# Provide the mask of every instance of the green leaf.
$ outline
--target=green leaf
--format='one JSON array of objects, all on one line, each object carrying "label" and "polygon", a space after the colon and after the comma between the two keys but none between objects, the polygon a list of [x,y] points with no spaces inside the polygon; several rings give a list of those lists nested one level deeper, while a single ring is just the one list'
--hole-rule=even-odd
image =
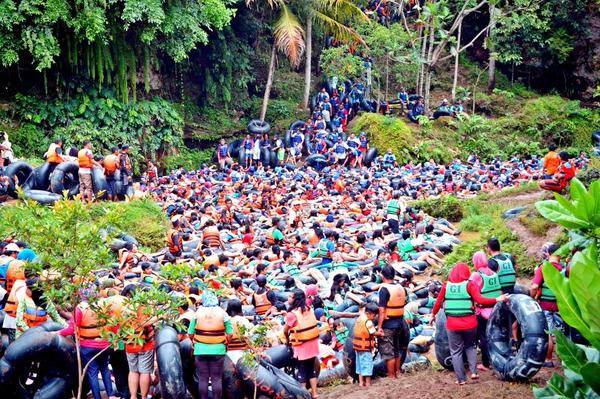
[{"label": "green leaf", "polygon": [[[595,298],[600,298],[600,271],[598,263],[598,254],[595,245],[590,245],[585,251],[576,253],[572,258],[570,278],[569,284],[573,295],[578,305],[582,318],[588,327],[596,340],[600,341],[600,301],[590,299]],[[591,338],[585,337],[592,342]]]},{"label": "green leaf", "polygon": [[536,203],[536,207],[542,216],[546,217],[548,219],[565,227],[574,229],[581,228],[585,228],[589,227],[589,222],[582,220],[575,216],[556,201],[547,200],[545,201],[540,201]]},{"label": "green leaf", "polygon": [[561,360],[566,367],[577,373],[578,373],[583,366],[587,364],[587,358],[585,352],[564,335],[559,329],[554,331],[556,337],[557,347],[557,352]]},{"label": "green leaf", "polygon": [[600,347],[600,339],[594,339],[594,336],[582,316],[578,305],[572,294],[569,284],[569,280],[564,277],[552,264],[546,263],[543,267],[543,272],[544,280],[555,295],[557,299],[559,310],[564,321],[571,326],[576,329],[594,345]]},{"label": "green leaf", "polygon": [[577,390],[577,387],[571,382],[565,379],[561,376],[555,373],[547,383],[546,387],[542,388],[534,387],[533,389],[535,397],[539,399],[541,398],[546,399],[563,399],[574,398]]},{"label": "green leaf", "polygon": [[600,363],[589,363],[581,368],[580,373],[582,376],[585,383],[589,385],[596,393],[600,394]]}]

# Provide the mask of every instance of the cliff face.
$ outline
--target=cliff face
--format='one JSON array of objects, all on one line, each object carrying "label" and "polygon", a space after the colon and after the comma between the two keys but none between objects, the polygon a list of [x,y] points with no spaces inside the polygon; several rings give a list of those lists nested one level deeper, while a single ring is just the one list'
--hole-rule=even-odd
[{"label": "cliff face", "polygon": [[574,56],[576,60],[574,71],[572,72],[574,80],[573,85],[579,89],[579,97],[584,100],[590,101],[598,85],[600,85],[600,11],[597,5],[590,6],[590,13],[587,18],[588,28],[587,34],[575,43]]}]

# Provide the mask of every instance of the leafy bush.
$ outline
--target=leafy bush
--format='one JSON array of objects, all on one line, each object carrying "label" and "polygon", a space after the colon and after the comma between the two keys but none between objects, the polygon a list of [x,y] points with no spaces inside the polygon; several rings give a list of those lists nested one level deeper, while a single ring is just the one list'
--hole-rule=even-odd
[{"label": "leafy bush", "polygon": [[478,232],[482,232],[486,230],[491,227],[494,222],[493,217],[489,215],[470,215],[460,221],[460,229],[464,231]]},{"label": "leafy bush", "polygon": [[11,140],[12,146],[15,156],[19,158],[42,157],[46,151],[51,141],[44,130],[32,123],[25,123],[15,128],[8,129],[9,139]]},{"label": "leafy bush", "polygon": [[325,76],[332,77],[336,75],[341,83],[348,79],[354,81],[361,77],[365,69],[364,63],[360,57],[354,55],[349,52],[348,46],[342,46],[338,47],[334,47],[322,50],[320,60],[320,66]]},{"label": "leafy bush", "polygon": [[[124,104],[115,99],[109,91],[100,92],[93,90],[69,99],[40,100],[36,97],[20,95],[16,96],[15,116],[28,122],[22,126],[27,130],[21,133],[17,132],[16,136],[25,147],[36,155],[41,155],[46,151],[49,140],[58,137],[62,137],[66,148],[73,146],[80,147],[85,140],[91,140],[97,153],[110,151],[111,147],[118,144],[130,144],[135,171],[139,171],[139,164],[148,159],[156,160],[173,152],[174,149],[183,145],[183,119],[180,112],[172,103],[158,97],[133,104]],[[27,137],[31,131],[33,139],[25,142],[19,137]],[[46,134],[47,140],[42,140],[40,131]]]},{"label": "leafy bush", "polygon": [[547,219],[542,217],[539,213],[535,208],[530,208],[520,214],[518,218],[519,222],[524,226],[532,233],[537,236],[541,237],[545,237],[549,229],[556,225]]},{"label": "leafy bush", "polygon": [[351,132],[358,134],[362,131],[366,132],[372,146],[377,147],[382,154],[390,147],[400,163],[412,159],[415,154],[415,149],[416,141],[411,130],[402,119],[382,115],[374,113],[361,113],[352,123],[350,127]]},{"label": "leafy bush", "polygon": [[203,150],[191,150],[183,147],[178,154],[168,156],[164,158],[161,165],[167,172],[175,169],[182,168],[189,170],[195,170],[200,168],[203,163],[210,163],[212,157],[214,153],[214,149],[210,148]]},{"label": "leafy bush", "polygon": [[596,180],[600,180],[600,158],[596,157],[591,159],[588,168],[578,173],[577,178],[587,187],[589,187],[591,183]]},{"label": "leafy bush", "polygon": [[440,197],[440,198],[421,200],[413,202],[413,206],[422,208],[424,212],[436,218],[444,218],[451,221],[457,221],[462,218],[464,210],[460,200],[453,196]]},{"label": "leafy bush", "polygon": [[559,253],[567,256],[575,249],[580,250],[572,256],[569,278],[565,278],[555,267],[547,263],[543,267],[544,280],[556,296],[560,314],[565,323],[577,330],[589,342],[590,346],[576,345],[559,331],[555,331],[557,342],[557,350],[564,368],[564,376],[555,373],[545,388],[534,387],[534,393],[537,398],[559,397],[564,398],[596,397],[600,396],[600,386],[598,378],[600,374],[600,303],[597,299],[600,295],[600,261],[598,252],[600,241],[600,220],[597,213],[600,208],[600,180],[592,183],[588,191],[577,178],[571,182],[570,201],[556,193],[555,200],[537,202],[536,207],[542,215],[570,230],[571,240],[560,248]]}]

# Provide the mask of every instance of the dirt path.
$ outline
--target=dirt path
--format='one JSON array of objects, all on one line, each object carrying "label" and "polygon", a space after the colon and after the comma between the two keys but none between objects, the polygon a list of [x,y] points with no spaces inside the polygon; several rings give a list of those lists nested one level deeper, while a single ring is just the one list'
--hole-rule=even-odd
[{"label": "dirt path", "polygon": [[500,381],[490,372],[481,372],[481,380],[459,387],[454,384],[454,374],[448,371],[436,371],[432,369],[406,374],[397,380],[379,379],[370,388],[359,388],[357,384],[352,384],[322,389],[319,396],[320,399],[363,399],[367,398],[376,399],[414,399],[437,398],[441,399],[452,398],[497,399],[526,399],[533,398],[532,384],[544,385],[556,369],[547,369],[543,369],[532,379],[530,384],[519,384]]},{"label": "dirt path", "polygon": [[554,242],[562,232],[562,228],[559,226],[555,226],[548,230],[545,236],[541,237],[531,233],[518,219],[513,219],[504,221],[511,231],[516,234],[525,247],[527,255],[536,259],[540,259],[542,246],[547,242]]}]

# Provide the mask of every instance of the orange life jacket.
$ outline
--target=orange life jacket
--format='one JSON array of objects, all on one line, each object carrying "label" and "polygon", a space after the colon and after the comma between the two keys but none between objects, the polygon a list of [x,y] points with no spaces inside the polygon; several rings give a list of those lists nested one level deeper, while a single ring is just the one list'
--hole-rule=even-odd
[{"label": "orange life jacket", "polygon": [[173,238],[175,234],[178,234],[178,230],[172,229],[169,231],[167,243],[168,247],[170,253],[174,255],[179,254],[182,250],[182,248],[178,245],[180,244],[173,239]]},{"label": "orange life jacket", "polygon": [[210,247],[220,247],[220,234],[217,228],[213,226],[212,226],[205,228],[203,232],[203,241],[208,241],[209,248]]},{"label": "orange life jacket", "polygon": [[54,143],[51,143],[47,152],[47,159],[48,163],[55,164],[59,164],[63,162],[63,159],[61,155],[57,153],[57,148],[60,148]]},{"label": "orange life jacket", "polygon": [[275,243],[275,241],[273,233],[273,228],[266,233],[266,241],[269,246],[273,246]]},{"label": "orange life jacket", "polygon": [[373,337],[369,332],[366,325],[368,318],[363,314],[357,318],[354,328],[354,336],[352,341],[354,350],[359,351],[371,351],[374,346],[374,341]]},{"label": "orange life jacket", "polygon": [[292,312],[297,318],[297,325],[290,329],[291,335],[290,340],[291,346],[298,346],[303,343],[319,338],[319,331],[316,318],[313,312],[309,310],[305,313],[303,313],[298,309]]},{"label": "orange life jacket", "polygon": [[205,270],[208,270],[209,267],[213,265],[219,267],[221,266],[221,263],[218,255],[214,254],[213,255],[207,256],[204,260],[204,266]]},{"label": "orange life jacket", "polygon": [[218,307],[200,307],[197,311],[195,316],[196,320],[196,324],[193,337],[193,341],[197,343],[212,344],[225,344],[226,338],[223,312],[222,313]]},{"label": "orange life jacket", "polygon": [[90,307],[88,303],[84,302],[77,305],[82,314],[81,318],[80,323],[77,327],[77,334],[80,339],[93,340],[101,339],[101,335],[104,329],[99,320],[96,312]]},{"label": "orange life jacket", "polygon": [[227,350],[244,350],[248,349],[248,345],[246,341],[242,336],[239,330],[238,323],[237,319],[244,319],[240,316],[236,316],[231,319],[233,334],[227,338]]},{"label": "orange life jacket", "polygon": [[14,260],[10,262],[6,272],[6,291],[10,293],[13,286],[16,280],[25,280],[24,269],[23,267],[25,263],[19,260]]},{"label": "orange life jacket", "polygon": [[255,310],[257,315],[264,315],[270,309],[272,305],[270,301],[268,300],[267,295],[268,291],[265,291],[265,292],[261,294],[257,294],[255,293],[253,294]]},{"label": "orange life jacket", "polygon": [[6,314],[14,318],[16,315],[18,304],[17,293],[18,291],[26,288],[25,280],[18,280],[14,282],[11,290],[9,292],[9,296],[6,303],[4,310]]},{"label": "orange life jacket", "polygon": [[84,148],[78,152],[78,157],[79,167],[82,168],[92,168],[93,166],[92,161],[89,155],[91,155],[91,151],[87,149]]},{"label": "orange life jacket", "polygon": [[29,328],[33,328],[42,324],[48,320],[48,315],[46,310],[41,308],[36,305],[34,301],[29,297],[25,297],[26,306],[26,310],[23,316],[24,319]]},{"label": "orange life jacket", "polygon": [[385,287],[388,291],[390,295],[389,300],[385,309],[385,319],[399,318],[404,316],[404,307],[406,303],[406,291],[402,286],[384,283],[380,284],[380,290]]},{"label": "orange life jacket", "polygon": [[114,175],[114,174],[118,167],[118,159],[116,155],[112,154],[110,154],[104,158],[104,163],[105,175],[110,176]]}]

